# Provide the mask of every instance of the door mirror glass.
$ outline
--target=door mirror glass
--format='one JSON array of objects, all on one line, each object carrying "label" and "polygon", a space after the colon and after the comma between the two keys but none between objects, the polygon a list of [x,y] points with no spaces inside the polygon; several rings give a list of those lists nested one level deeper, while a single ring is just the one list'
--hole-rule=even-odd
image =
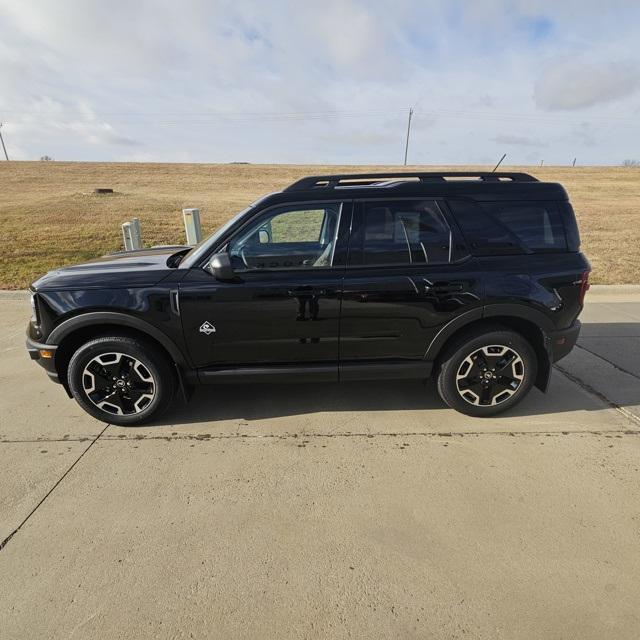
[{"label": "door mirror glass", "polygon": [[259,230],[259,240],[260,244],[268,244],[271,240],[269,232],[267,228],[265,227],[264,227]]},{"label": "door mirror glass", "polygon": [[216,253],[205,267],[206,270],[218,280],[225,282],[234,281],[238,279],[233,270],[228,253],[225,252],[221,253]]}]

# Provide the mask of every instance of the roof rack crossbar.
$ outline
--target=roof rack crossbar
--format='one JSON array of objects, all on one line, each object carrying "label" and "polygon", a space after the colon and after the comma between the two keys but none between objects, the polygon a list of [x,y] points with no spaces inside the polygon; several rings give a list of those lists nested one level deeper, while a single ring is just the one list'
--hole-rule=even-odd
[{"label": "roof rack crossbar", "polygon": [[291,184],[283,191],[300,191],[316,189],[334,189],[341,186],[371,186],[389,179],[416,178],[421,182],[446,182],[448,178],[457,178],[466,179],[475,178],[482,181],[489,182],[511,181],[516,182],[538,182],[536,178],[528,174],[519,172],[453,172],[397,172],[374,174],[341,174],[306,177]]}]

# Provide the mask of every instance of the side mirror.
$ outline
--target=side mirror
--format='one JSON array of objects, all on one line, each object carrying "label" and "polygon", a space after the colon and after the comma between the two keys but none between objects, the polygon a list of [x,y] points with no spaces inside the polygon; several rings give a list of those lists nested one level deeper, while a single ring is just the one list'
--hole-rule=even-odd
[{"label": "side mirror", "polygon": [[265,228],[261,228],[259,231],[259,241],[261,244],[265,244],[270,243],[270,236],[268,230]]},{"label": "side mirror", "polygon": [[228,253],[224,252],[222,253],[218,253],[214,255],[206,266],[205,269],[218,280],[226,282],[239,280],[232,268],[230,258]]}]

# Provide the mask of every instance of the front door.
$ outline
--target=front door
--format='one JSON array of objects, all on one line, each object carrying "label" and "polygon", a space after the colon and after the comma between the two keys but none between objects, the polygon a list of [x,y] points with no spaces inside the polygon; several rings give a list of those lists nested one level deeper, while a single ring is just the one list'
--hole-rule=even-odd
[{"label": "front door", "polygon": [[179,297],[183,328],[192,359],[198,368],[220,368],[278,365],[318,365],[334,367],[337,378],[340,299],[351,210],[350,203],[334,202],[275,206],[261,212],[235,234],[224,249],[229,253],[237,282],[220,282],[204,269],[192,269],[181,283]]},{"label": "front door", "polygon": [[355,205],[352,234],[349,247],[349,259],[344,281],[341,323],[341,362],[346,373],[351,365],[365,364],[406,364],[422,361],[431,341],[442,327],[456,316],[481,305],[481,284],[475,259],[464,256],[465,252],[437,201],[426,199],[397,199],[360,202]]}]

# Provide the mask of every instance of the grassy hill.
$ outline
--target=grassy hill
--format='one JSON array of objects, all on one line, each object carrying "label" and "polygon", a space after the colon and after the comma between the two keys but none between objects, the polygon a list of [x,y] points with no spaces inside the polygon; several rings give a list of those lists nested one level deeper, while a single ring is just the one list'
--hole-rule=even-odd
[{"label": "grassy hill", "polygon": [[[280,189],[303,175],[342,172],[400,170],[396,167],[257,165],[242,165],[32,162],[0,162],[0,223],[4,240],[0,263],[0,288],[25,288],[33,278],[52,268],[88,259],[122,248],[120,224],[133,217],[140,217],[145,245],[184,242],[181,212],[182,207],[199,207],[205,233],[210,232],[236,212],[263,194]],[[544,180],[561,182],[567,188],[578,217],[584,249],[593,265],[592,283],[640,283],[640,168],[622,168],[518,167]],[[95,187],[109,187],[115,189],[114,195],[92,195]],[[446,167],[418,167],[422,170],[442,169]],[[458,171],[472,167],[447,167]]]}]

